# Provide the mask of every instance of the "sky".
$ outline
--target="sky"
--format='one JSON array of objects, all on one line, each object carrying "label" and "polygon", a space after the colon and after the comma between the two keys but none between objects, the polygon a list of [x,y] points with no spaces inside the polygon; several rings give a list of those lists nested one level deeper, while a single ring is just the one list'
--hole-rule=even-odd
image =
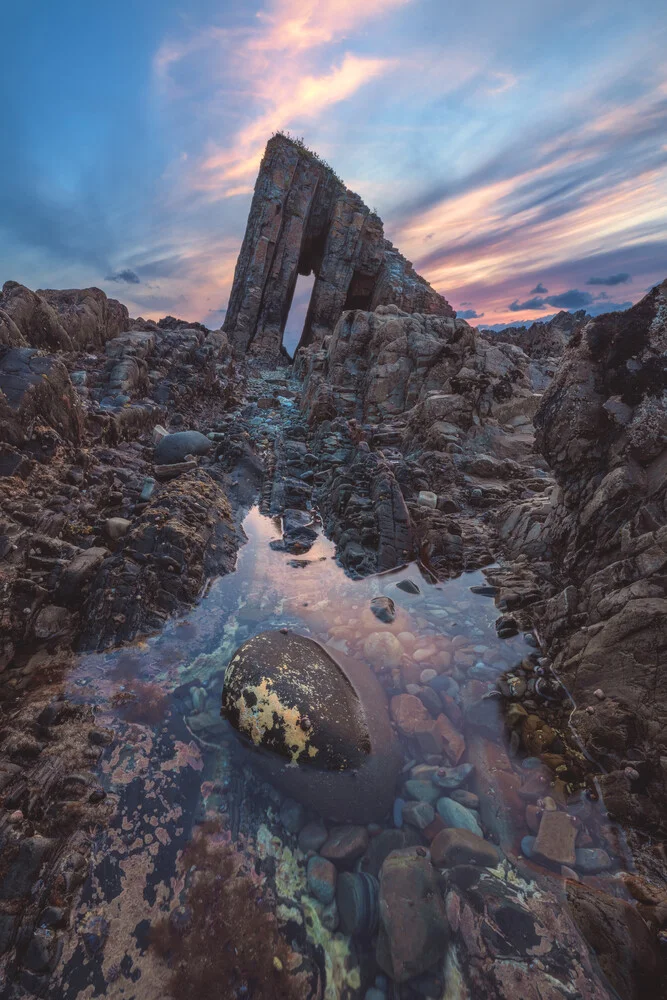
[{"label": "sky", "polygon": [[[23,0],[2,5],[3,55],[0,65],[3,153],[0,159],[0,283],[11,278],[34,288],[97,286],[127,304],[132,315],[156,318],[169,313],[217,327],[222,323],[261,155],[271,132],[281,129],[304,138],[383,219],[387,236],[471,324],[487,326],[545,319],[564,307],[598,313],[630,305],[667,276],[667,15],[663,0],[434,0],[269,0],[239,4],[229,0]],[[309,289],[298,287],[292,327],[304,312]]]}]

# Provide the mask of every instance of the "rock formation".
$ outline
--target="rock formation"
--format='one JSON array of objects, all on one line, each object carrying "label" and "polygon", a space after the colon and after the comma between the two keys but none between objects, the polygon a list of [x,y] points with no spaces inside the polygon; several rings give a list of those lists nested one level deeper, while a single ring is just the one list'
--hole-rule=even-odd
[{"label": "rock formation", "polygon": [[98,288],[66,290],[40,290],[34,292],[16,282],[8,281],[3,286],[0,296],[0,343],[16,346],[26,345],[54,350],[80,350],[100,348],[110,339],[131,327],[127,308],[116,300],[109,298]]},{"label": "rock formation", "polygon": [[549,320],[535,322],[529,326],[520,325],[508,327],[498,332],[485,329],[480,329],[480,335],[491,343],[510,343],[519,347],[533,359],[541,359],[558,357],[562,355],[567,345],[575,334],[589,318],[584,309],[573,312],[562,310]]},{"label": "rock formation", "polygon": [[393,303],[405,311],[454,317],[454,310],[412,267],[384,236],[382,220],[339,180],[330,168],[301,144],[279,133],[268,142],[258,176],[245,235],[236,268],[224,327],[236,352],[280,357],[283,335],[298,275],[315,273],[315,281],[300,345],[319,344],[333,330],[344,308],[374,309],[377,305]]},{"label": "rock formation", "polygon": [[[666,281],[626,312],[610,313],[589,321],[570,343],[557,374],[536,415],[537,445],[555,473],[557,485],[546,508],[536,511],[532,503],[510,515],[508,536],[520,553],[539,516],[540,558],[550,557],[555,595],[534,612],[544,637],[556,653],[555,666],[571,690],[578,708],[573,721],[590,750],[613,771],[602,779],[615,814],[625,814],[637,807],[636,790],[622,769],[630,760],[641,760],[641,786],[653,783],[655,804],[665,801],[664,756],[666,752],[667,698],[663,669],[667,640],[667,600],[664,593],[667,560],[667,286]],[[642,807],[651,813],[647,799]]]}]

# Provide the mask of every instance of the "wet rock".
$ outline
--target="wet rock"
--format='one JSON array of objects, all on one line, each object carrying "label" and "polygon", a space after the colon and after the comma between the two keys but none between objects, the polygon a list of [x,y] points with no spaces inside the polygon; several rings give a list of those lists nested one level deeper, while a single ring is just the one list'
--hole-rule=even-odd
[{"label": "wet rock", "polygon": [[380,876],[380,929],[376,953],[378,964],[395,982],[402,983],[424,972],[443,956],[449,935],[448,923],[436,872],[428,857],[420,856],[414,848],[391,853],[384,863]]},{"label": "wet rock", "polygon": [[437,867],[453,867],[457,865],[466,864],[494,867],[499,863],[501,855],[496,847],[467,828],[449,828],[444,830],[435,837],[431,844],[430,851],[433,864]]},{"label": "wet rock", "polygon": [[361,869],[378,878],[383,863],[392,851],[399,850],[418,845],[423,842],[416,830],[409,828],[407,829],[386,829],[370,840],[367,850],[361,861]]},{"label": "wet rock", "polygon": [[476,794],[464,789],[458,789],[450,792],[450,798],[467,808],[477,810],[480,803],[479,798]]},{"label": "wet rock", "polygon": [[641,1000],[655,994],[656,976],[664,975],[664,960],[658,952],[656,940],[634,906],[622,899],[617,898],[577,882],[567,881],[566,889],[569,908],[576,923],[589,945],[594,951],[601,968],[618,994],[628,1000]]},{"label": "wet rock", "polygon": [[477,818],[473,812],[453,800],[449,798],[443,797],[438,800],[436,807],[439,815],[448,827],[467,829],[478,836],[483,837],[482,832]]},{"label": "wet rock", "polygon": [[465,782],[469,780],[474,771],[473,765],[469,763],[465,763],[454,767],[437,769],[433,776],[432,780],[438,787],[443,789],[452,790],[460,788]]},{"label": "wet rock", "polygon": [[391,624],[395,619],[396,615],[396,611],[394,603],[390,597],[377,597],[372,599],[370,606],[373,613],[379,620],[387,624]]},{"label": "wet rock", "polygon": [[326,841],[319,850],[323,858],[342,864],[351,863],[364,853],[368,845],[368,833],[365,827],[357,826],[340,826],[332,829]]},{"label": "wet rock", "polygon": [[337,874],[335,865],[324,858],[317,855],[309,859],[307,867],[307,883],[310,894],[325,905],[332,903],[335,897],[336,881]]},{"label": "wet rock", "polygon": [[575,859],[573,865],[575,869],[583,874],[592,875],[608,870],[612,865],[611,859],[606,851],[601,848],[575,848]]},{"label": "wet rock", "polygon": [[292,799],[287,798],[282,804],[280,810],[280,821],[287,831],[295,835],[299,833],[305,822],[305,810],[302,804]]},{"label": "wet rock", "polygon": [[403,736],[411,737],[415,735],[415,730],[421,723],[429,723],[433,721],[420,699],[413,695],[405,694],[392,697],[390,705],[392,716]]},{"label": "wet rock", "polygon": [[417,595],[421,593],[419,586],[410,579],[406,579],[401,581],[396,584],[397,588],[403,591],[408,594],[413,595]]},{"label": "wet rock", "polygon": [[[381,818],[391,805],[400,758],[390,725],[384,693],[371,671],[363,664],[338,653],[336,660],[316,642],[293,633],[263,632],[243,644],[234,655],[226,672],[222,700],[222,713],[256,753],[257,763],[289,794],[317,810],[321,815],[338,821],[369,822]],[[339,710],[332,714],[331,705]]]},{"label": "wet rock", "polygon": [[410,798],[422,803],[434,803],[440,794],[439,790],[429,781],[411,779],[405,782],[405,792]]},{"label": "wet rock", "polygon": [[400,665],[403,655],[403,648],[397,637],[389,632],[373,632],[364,640],[363,649],[364,656],[376,667],[381,670],[391,669]]},{"label": "wet rock", "polygon": [[573,866],[575,862],[575,841],[577,833],[577,829],[567,812],[553,811],[543,811],[538,833],[532,848],[532,856],[552,864]]},{"label": "wet rock", "polygon": [[379,919],[379,883],[376,877],[366,872],[344,872],[338,875],[336,886],[336,903],[340,919],[341,930],[346,934],[353,935],[369,936],[377,930]]},{"label": "wet rock", "polygon": [[154,461],[156,465],[169,465],[184,462],[188,455],[203,455],[208,453],[214,444],[204,435],[196,431],[183,431],[166,435],[157,444],[154,449]]},{"label": "wet rock", "polygon": [[56,954],[57,938],[49,928],[38,928],[30,940],[22,961],[23,966],[33,972],[40,974],[50,971]]},{"label": "wet rock", "polygon": [[42,866],[57,843],[53,840],[38,836],[31,836],[21,841],[18,854],[15,860],[11,861],[0,882],[0,899],[4,900],[19,899],[29,894],[33,884],[38,878]]},{"label": "wet rock", "polygon": [[68,564],[62,572],[56,592],[56,597],[66,605],[70,604],[81,599],[81,592],[83,588],[90,580],[110,553],[108,549],[101,547],[92,547],[77,554]]},{"label": "wet rock", "polygon": [[299,848],[305,853],[312,851],[317,852],[327,840],[328,834],[326,827],[321,821],[314,821],[306,824],[299,832],[298,839]]},{"label": "wet rock", "polygon": [[402,818],[403,822],[408,824],[420,830],[427,828],[433,821],[435,817],[435,812],[433,806],[427,801],[416,801],[406,803],[403,809]]}]

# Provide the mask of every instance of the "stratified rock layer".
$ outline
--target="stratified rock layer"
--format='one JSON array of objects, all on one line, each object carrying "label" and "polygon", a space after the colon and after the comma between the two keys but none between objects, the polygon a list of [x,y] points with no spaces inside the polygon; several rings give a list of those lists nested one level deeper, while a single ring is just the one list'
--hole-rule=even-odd
[{"label": "stratified rock layer", "polygon": [[356,194],[346,188],[329,167],[301,145],[280,134],[269,140],[258,176],[243,244],[239,256],[224,326],[236,351],[278,356],[298,274],[315,274],[315,282],[300,344],[320,343],[334,328],[344,308],[374,309],[379,304],[394,303],[404,310],[453,317],[455,313],[445,299],[414,271],[413,267],[384,237],[382,221]]}]

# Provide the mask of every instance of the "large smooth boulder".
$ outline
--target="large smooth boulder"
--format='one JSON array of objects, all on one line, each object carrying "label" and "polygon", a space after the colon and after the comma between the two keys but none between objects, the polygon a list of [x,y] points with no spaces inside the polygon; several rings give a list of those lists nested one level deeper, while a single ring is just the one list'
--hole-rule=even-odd
[{"label": "large smooth boulder", "polygon": [[318,643],[299,634],[270,630],[248,640],[236,651],[227,669],[222,696],[222,711],[272,780],[290,794],[331,820],[361,824],[381,819],[391,806],[401,759],[389,720],[386,698],[376,678],[366,665],[338,654],[336,660]]},{"label": "large smooth boulder", "polygon": [[197,431],[185,431],[169,434],[161,439],[154,450],[154,458],[155,464],[162,465],[174,464],[184,461],[187,455],[203,455],[212,449],[213,443],[204,435]]}]

